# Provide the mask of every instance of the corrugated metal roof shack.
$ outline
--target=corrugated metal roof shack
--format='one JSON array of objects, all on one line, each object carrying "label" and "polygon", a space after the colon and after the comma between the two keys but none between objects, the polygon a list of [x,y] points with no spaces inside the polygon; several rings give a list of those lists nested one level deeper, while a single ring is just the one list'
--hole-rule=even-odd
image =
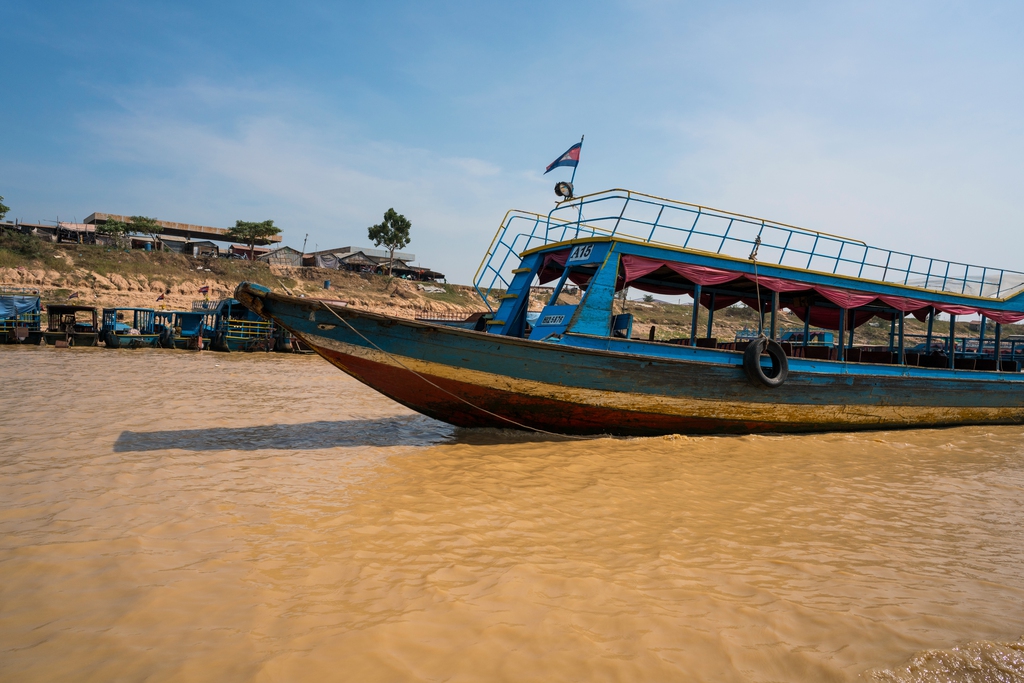
[{"label": "corrugated metal roof shack", "polygon": [[[385,274],[389,271],[390,260],[388,252],[375,249],[355,249],[351,247],[343,247],[338,249],[320,251],[303,255],[303,265],[342,270],[350,272]],[[411,265],[415,258],[414,254],[395,251],[392,271],[393,275],[405,279],[424,281],[444,280],[444,274],[425,267]]]},{"label": "corrugated metal roof shack", "polygon": [[290,247],[285,246],[258,257],[258,260],[264,261],[271,265],[284,266],[294,266],[299,267],[303,265],[303,253]]}]

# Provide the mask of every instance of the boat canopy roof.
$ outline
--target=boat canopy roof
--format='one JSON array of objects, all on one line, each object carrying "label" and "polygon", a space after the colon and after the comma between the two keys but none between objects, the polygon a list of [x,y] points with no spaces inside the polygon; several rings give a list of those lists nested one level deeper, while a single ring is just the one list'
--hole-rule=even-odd
[{"label": "boat canopy roof", "polygon": [[1024,272],[980,266],[872,247],[861,241],[708,207],[665,199],[627,190],[616,189],[562,201],[546,215],[517,211],[508,212],[474,280],[478,291],[485,296],[491,289],[507,287],[511,279],[506,273],[517,266],[522,256],[540,252],[561,253],[567,245],[599,241],[614,241],[614,251],[622,255],[622,284],[658,293],[657,281],[678,293],[680,285],[728,284],[742,290],[748,286],[791,292],[845,289],[884,303],[880,297],[902,297],[909,300],[900,306],[929,306],[948,311],[958,305],[972,308],[972,312],[1009,310],[1024,313]]},{"label": "boat canopy roof", "polygon": [[95,312],[96,308],[92,306],[82,305],[52,304],[48,304],[46,308],[49,314],[61,314],[78,312],[80,311]]},{"label": "boat canopy roof", "polygon": [[[984,315],[998,323],[1009,324],[1024,320],[1024,301],[1016,301],[1014,306],[1006,307],[1006,302],[984,303],[974,296],[961,302],[949,302],[950,297],[921,292],[908,296],[892,292],[890,287],[853,289],[835,286],[831,283],[814,282],[812,278],[801,279],[768,275],[752,267],[745,271],[714,267],[663,257],[652,257],[622,252],[616,290],[631,287],[652,293],[697,295],[696,288],[701,287],[700,302],[703,307],[717,310],[741,302],[758,310],[778,294],[782,305],[794,311],[802,319],[809,308],[813,324],[832,329],[837,329],[839,309],[856,309],[868,312],[865,322],[874,315],[889,317],[888,312],[899,311],[925,321],[932,309],[954,315]],[[545,252],[537,274],[541,285],[561,278],[571,252],[572,246],[562,246]],[[597,267],[583,267],[570,269],[568,279],[585,288]]]},{"label": "boat canopy roof", "polygon": [[0,320],[15,318],[21,315],[39,313],[41,309],[40,297],[38,295],[18,294],[5,294],[0,294]]}]

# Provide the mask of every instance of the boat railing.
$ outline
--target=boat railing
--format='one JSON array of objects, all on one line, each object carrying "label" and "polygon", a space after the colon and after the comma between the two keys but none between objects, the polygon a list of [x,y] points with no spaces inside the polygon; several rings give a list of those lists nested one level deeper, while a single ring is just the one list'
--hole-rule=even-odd
[{"label": "boat railing", "polygon": [[506,215],[483,259],[474,278],[474,288],[487,307],[493,312],[489,299],[491,295],[507,289],[511,282],[510,271],[518,267],[521,261],[520,254],[528,250],[558,241],[549,236],[550,231],[549,226],[557,223],[557,219],[545,215],[521,211],[510,211]]},{"label": "boat railing", "polygon": [[576,238],[597,237],[619,237],[645,243],[747,259],[756,248],[758,262],[945,292],[997,299],[1009,296],[1024,287],[1024,272],[968,264],[873,247],[862,241],[695,204],[665,199],[620,188],[561,201],[544,217],[517,211],[506,215],[477,274],[475,284],[481,296],[495,288],[508,287],[509,277],[502,275],[518,265],[518,254],[527,249]]},{"label": "boat railing", "polygon": [[28,327],[36,330],[40,329],[41,325],[42,316],[41,312],[27,312],[8,318],[0,318],[0,331],[9,331],[17,327]]},{"label": "boat railing", "polygon": [[220,305],[221,301],[200,300],[192,301],[191,310],[195,312],[215,312]]},{"label": "boat railing", "polygon": [[272,323],[265,321],[257,321],[227,320],[226,333],[227,337],[248,338],[258,338],[271,336],[272,332]]}]

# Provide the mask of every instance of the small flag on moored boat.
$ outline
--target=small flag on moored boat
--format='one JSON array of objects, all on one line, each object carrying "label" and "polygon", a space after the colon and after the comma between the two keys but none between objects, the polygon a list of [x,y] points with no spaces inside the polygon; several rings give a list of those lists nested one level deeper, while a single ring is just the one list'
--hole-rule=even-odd
[{"label": "small flag on moored boat", "polygon": [[164,300],[164,298],[165,298],[163,293],[161,293],[156,300],[158,302]]},{"label": "small flag on moored boat", "polygon": [[575,167],[578,165],[582,143],[582,139],[581,142],[575,144],[553,162],[546,168],[545,174],[558,167],[564,166]]},{"label": "small flag on moored boat", "polygon": [[69,300],[80,297],[80,292],[74,292],[68,295],[67,299]]},{"label": "small flag on moored boat", "polygon": [[203,294],[207,294],[209,291],[209,286],[204,286],[199,289],[199,293]]}]

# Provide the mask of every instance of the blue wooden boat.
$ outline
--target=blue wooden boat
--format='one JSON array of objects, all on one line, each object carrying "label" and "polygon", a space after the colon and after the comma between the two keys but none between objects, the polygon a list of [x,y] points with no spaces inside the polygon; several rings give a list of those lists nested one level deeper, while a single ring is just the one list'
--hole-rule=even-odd
[{"label": "blue wooden boat", "polygon": [[108,349],[128,348],[159,347],[161,331],[156,329],[156,311],[151,308],[117,307],[115,308],[104,308],[102,312],[102,325],[100,329],[100,338]]},{"label": "blue wooden boat", "polygon": [[39,345],[42,339],[41,320],[42,305],[40,297],[37,290],[33,290],[18,288],[5,288],[0,290],[0,343]]},{"label": "blue wooden boat", "polygon": [[[403,319],[272,292],[258,285],[242,283],[235,294],[244,305],[292,333],[340,369],[415,411],[463,427],[523,428],[569,434],[621,434],[794,432],[1024,423],[1024,380],[1016,347],[1002,341],[1002,325],[1024,320],[1024,273],[875,248],[860,241],[734,213],[622,190],[614,190],[562,201],[547,214],[507,213],[473,283],[492,312],[483,332]],[[633,334],[632,315],[621,312],[618,292],[627,287],[654,293],[689,294],[696,303],[689,338],[673,345]],[[712,336],[714,310],[743,303],[759,312],[762,333],[751,341],[720,343]],[[857,345],[855,329],[876,317],[891,322],[890,346]],[[805,322],[801,342],[780,342],[775,317],[784,307]],[[555,289],[532,325],[528,321],[531,287],[552,281]],[[911,351],[903,320],[910,314],[928,323],[922,351]],[[982,315],[981,331],[974,344],[954,334],[956,316]],[[584,291],[578,305],[559,302],[560,292],[571,281]],[[811,327],[835,331],[835,345],[812,344]],[[707,331],[697,328],[699,308],[709,311]]]},{"label": "blue wooden boat", "polygon": [[230,298],[217,301],[193,301],[193,312],[199,312],[207,315],[212,350],[224,352],[243,351],[270,351],[274,349],[276,342],[274,334],[275,330],[273,323],[264,319],[237,299]]},{"label": "blue wooden boat", "polygon": [[47,314],[47,327],[43,334],[43,339],[47,345],[53,345],[64,344],[68,346],[97,346],[99,339],[99,325],[96,307],[84,305],[50,304],[46,306]]},{"label": "blue wooden boat", "polygon": [[209,314],[199,311],[184,311],[162,310],[155,313],[155,328],[159,335],[159,344],[164,348],[173,348],[185,350],[199,350],[209,347],[208,339],[212,336],[212,323]]}]

